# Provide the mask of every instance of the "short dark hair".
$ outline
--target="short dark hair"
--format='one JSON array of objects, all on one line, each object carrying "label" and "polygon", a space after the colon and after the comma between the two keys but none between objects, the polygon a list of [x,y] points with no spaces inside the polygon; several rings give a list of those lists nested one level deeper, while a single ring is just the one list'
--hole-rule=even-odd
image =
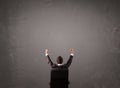
[{"label": "short dark hair", "polygon": [[58,56],[57,61],[58,64],[62,64],[63,62],[63,58],[60,56]]}]

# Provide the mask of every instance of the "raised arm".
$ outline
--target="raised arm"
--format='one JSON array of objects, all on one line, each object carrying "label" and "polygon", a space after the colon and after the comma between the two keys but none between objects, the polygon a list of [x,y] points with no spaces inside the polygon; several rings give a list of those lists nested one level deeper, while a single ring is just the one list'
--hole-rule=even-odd
[{"label": "raised arm", "polygon": [[47,57],[48,63],[49,65],[49,62],[52,67],[53,63],[51,59],[50,58],[49,54],[48,53],[48,49],[46,49],[45,52],[45,56]]},{"label": "raised arm", "polygon": [[67,68],[68,67],[71,65],[74,54],[74,49],[72,47],[70,50],[70,56],[66,64]]}]

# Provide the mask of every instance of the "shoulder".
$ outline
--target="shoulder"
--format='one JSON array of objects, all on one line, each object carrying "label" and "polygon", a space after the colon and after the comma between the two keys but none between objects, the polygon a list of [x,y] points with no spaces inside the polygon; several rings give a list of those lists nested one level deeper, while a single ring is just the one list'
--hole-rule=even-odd
[{"label": "shoulder", "polygon": [[52,66],[53,70],[54,68],[57,69],[67,68],[67,66],[68,65],[64,64],[60,66],[56,65],[58,64],[53,64]]},{"label": "shoulder", "polygon": [[53,68],[57,68],[58,67],[57,64],[53,64],[52,67]]},{"label": "shoulder", "polygon": [[58,66],[58,68],[65,69],[68,67],[66,66],[68,65],[64,64],[60,66]]}]

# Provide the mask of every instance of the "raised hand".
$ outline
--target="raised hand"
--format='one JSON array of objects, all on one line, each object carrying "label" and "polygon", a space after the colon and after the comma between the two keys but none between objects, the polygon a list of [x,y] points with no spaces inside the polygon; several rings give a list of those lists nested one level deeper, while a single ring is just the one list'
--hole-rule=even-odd
[{"label": "raised hand", "polygon": [[45,49],[45,56],[47,54],[48,56],[48,49]]},{"label": "raised hand", "polygon": [[72,47],[70,50],[71,55],[72,54],[74,54],[74,49]]}]

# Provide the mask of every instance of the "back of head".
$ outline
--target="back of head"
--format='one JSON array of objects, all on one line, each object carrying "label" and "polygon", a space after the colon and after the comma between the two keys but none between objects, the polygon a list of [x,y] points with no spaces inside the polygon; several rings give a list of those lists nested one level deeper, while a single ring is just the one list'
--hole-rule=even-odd
[{"label": "back of head", "polygon": [[63,62],[63,59],[60,55],[57,59],[57,63],[60,64],[64,63]]}]

